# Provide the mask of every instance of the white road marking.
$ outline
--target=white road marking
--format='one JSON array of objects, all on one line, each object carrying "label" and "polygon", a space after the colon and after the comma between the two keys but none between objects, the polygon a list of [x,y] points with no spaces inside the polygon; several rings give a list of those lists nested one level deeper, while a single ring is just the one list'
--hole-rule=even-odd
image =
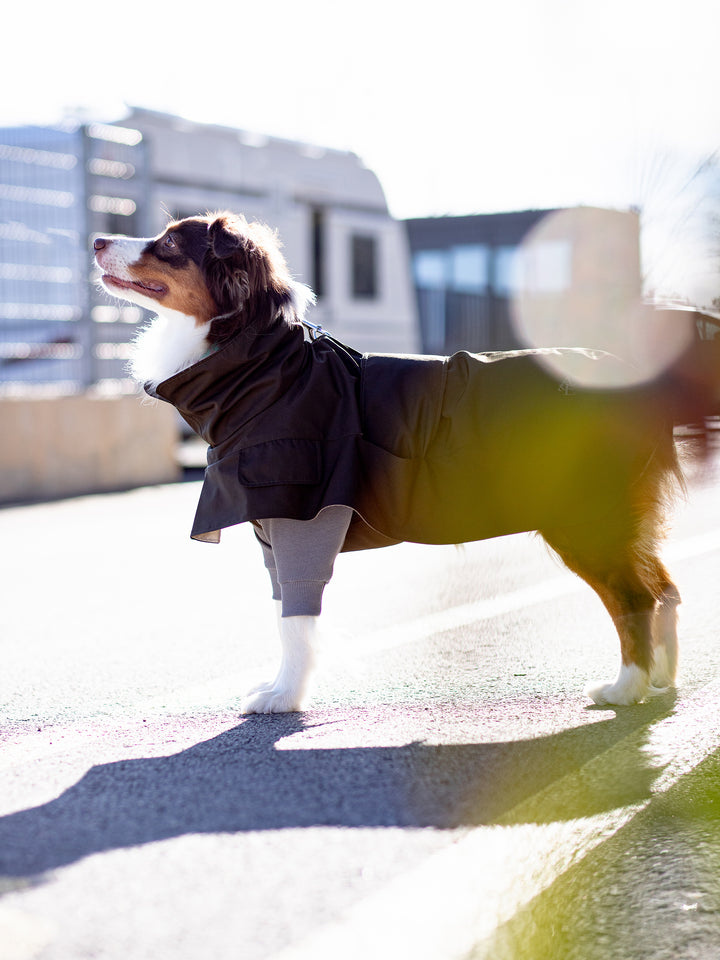
[{"label": "white road marking", "polygon": [[[363,655],[375,653],[405,644],[422,640],[445,631],[484,621],[542,603],[559,599],[590,588],[576,575],[569,573],[481,601],[448,608],[416,619],[377,630],[364,635],[358,645],[362,650]],[[687,559],[720,549],[720,530],[716,530],[669,544],[665,554],[669,560]]]},{"label": "white road marking", "polygon": [[58,929],[50,920],[36,914],[31,914],[3,903],[0,907],[0,940],[3,960],[34,960],[53,940]]},{"label": "white road marking", "polygon": [[485,621],[532,606],[564,597],[588,587],[572,573],[476,602],[451,607],[404,623],[396,624],[364,634],[358,644],[364,655],[419,641],[449,630]]}]

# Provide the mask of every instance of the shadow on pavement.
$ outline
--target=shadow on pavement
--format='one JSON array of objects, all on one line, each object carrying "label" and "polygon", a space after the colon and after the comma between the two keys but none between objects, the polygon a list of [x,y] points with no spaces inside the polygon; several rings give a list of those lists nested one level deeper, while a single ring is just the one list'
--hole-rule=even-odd
[{"label": "shadow on pavement", "polygon": [[[464,825],[562,820],[590,815],[647,798],[659,770],[642,750],[654,722],[672,713],[674,700],[660,698],[640,707],[624,709],[603,722],[589,724],[548,736],[521,741],[439,745],[412,743],[399,747],[361,747],[342,749],[293,749],[291,744],[275,747],[280,740],[313,726],[310,714],[252,717],[216,737],[168,757],[125,760],[96,766],[52,802],[0,818],[0,873],[8,877],[29,877],[103,851],[125,848],[189,834],[272,830],[322,825],[350,827],[431,827],[446,829]],[[560,778],[593,760],[606,773],[599,779],[578,777],[578,787],[570,798],[563,790],[554,804],[552,788],[534,813],[528,801]],[[606,767],[601,755],[612,748],[613,760]]]}]

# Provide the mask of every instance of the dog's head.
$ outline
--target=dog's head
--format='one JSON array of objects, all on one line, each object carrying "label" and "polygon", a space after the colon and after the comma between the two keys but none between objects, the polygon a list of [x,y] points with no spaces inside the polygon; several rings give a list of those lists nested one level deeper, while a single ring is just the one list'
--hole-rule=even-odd
[{"label": "dog's head", "polygon": [[102,272],[101,283],[108,292],[164,315],[180,314],[192,318],[197,326],[209,325],[207,340],[217,343],[228,339],[243,328],[260,329],[282,315],[289,323],[301,320],[307,305],[314,297],[308,288],[292,280],[274,232],[260,223],[249,223],[242,217],[227,212],[172,221],[158,237],[151,239],[134,239],[123,237],[99,237],[94,242],[96,262]]}]

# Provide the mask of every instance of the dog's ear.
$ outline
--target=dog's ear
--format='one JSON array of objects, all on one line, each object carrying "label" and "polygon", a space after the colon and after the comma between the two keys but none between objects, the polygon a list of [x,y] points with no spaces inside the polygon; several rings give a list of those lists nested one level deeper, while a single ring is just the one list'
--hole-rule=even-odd
[{"label": "dog's ear", "polygon": [[239,218],[228,215],[218,217],[210,223],[208,233],[209,249],[213,257],[224,260],[234,255],[242,248],[244,239],[243,226],[247,226]]},{"label": "dog's ear", "polygon": [[203,264],[203,269],[208,289],[218,308],[219,314],[224,316],[235,315],[242,310],[250,294],[249,260],[252,255],[250,250],[246,233],[248,224],[241,218],[223,214],[216,217],[208,224],[208,245]]},{"label": "dog's ear", "polygon": [[267,325],[281,315],[289,322],[297,322],[309,297],[301,292],[290,276],[275,233],[260,223],[248,223],[244,218],[230,214],[218,214],[208,224],[208,248],[203,265],[203,269],[209,290],[219,308],[219,317],[214,321],[210,337],[216,341],[230,337],[241,327]]}]

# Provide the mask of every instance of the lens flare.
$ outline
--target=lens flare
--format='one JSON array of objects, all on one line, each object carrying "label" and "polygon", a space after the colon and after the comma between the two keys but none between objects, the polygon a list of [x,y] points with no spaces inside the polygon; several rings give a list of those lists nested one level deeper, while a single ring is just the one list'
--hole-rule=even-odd
[{"label": "lens flare", "polygon": [[614,364],[572,364],[572,357],[562,352],[543,354],[540,359],[558,377],[580,386],[611,389],[630,386],[655,379],[689,347],[695,335],[695,313],[690,309],[678,309],[642,301],[638,215],[634,212],[577,208],[557,212],[544,218],[526,237],[519,251],[514,294],[511,306],[511,321],[518,340],[526,347],[579,347],[611,353],[621,361]]}]

